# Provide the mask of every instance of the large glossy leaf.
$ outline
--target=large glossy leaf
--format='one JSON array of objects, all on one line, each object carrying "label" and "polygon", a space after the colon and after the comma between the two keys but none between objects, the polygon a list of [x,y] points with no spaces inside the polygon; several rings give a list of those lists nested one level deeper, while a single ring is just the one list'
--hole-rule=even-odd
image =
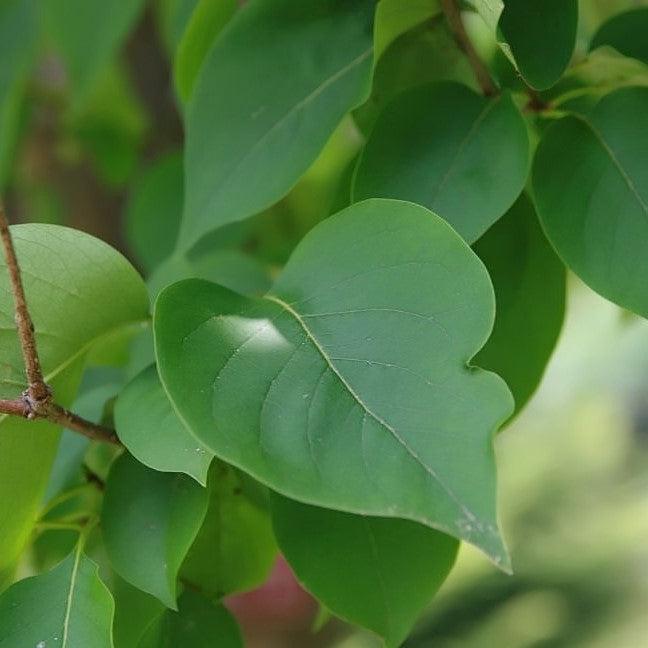
[{"label": "large glossy leaf", "polygon": [[157,471],[186,473],[204,486],[207,479],[207,474],[213,455],[208,449],[189,432],[174,411],[159,380],[156,367],[153,365],[144,370],[129,383],[119,396],[114,410],[115,426],[119,437],[134,457],[147,466]]},{"label": "large glossy leaf", "polygon": [[375,197],[397,198],[422,204],[444,218],[471,244],[511,206],[523,188],[528,172],[528,137],[524,121],[508,94],[490,100],[480,96],[460,84],[444,82],[418,87],[401,94],[387,106],[376,123],[358,164],[353,189],[353,200]]},{"label": "large glossy leaf", "polygon": [[186,475],[157,472],[147,468],[125,453],[112,466],[107,483],[102,513],[102,525],[107,553],[114,569],[122,578],[138,588],[156,597],[168,607],[176,609],[176,580],[179,568],[201,525],[207,508],[207,492]]},{"label": "large glossy leaf", "polygon": [[372,62],[372,27],[375,0],[357,0],[351,3],[334,0],[250,0],[236,15],[218,39],[205,61],[190,103],[187,117],[186,184],[187,193],[179,247],[187,249],[208,231],[252,215],[271,205],[285,194],[314,160],[346,112],[363,101],[368,93]]},{"label": "large glossy leaf", "polygon": [[205,281],[191,280],[167,288],[157,300],[154,324],[160,377],[178,412],[194,433],[221,458],[244,469],[279,492],[302,501],[352,512],[413,519],[474,543],[506,568],[508,558],[497,529],[495,510],[495,479],[491,435],[512,410],[511,394],[498,376],[468,366],[471,357],[481,348],[490,333],[494,316],[494,297],[488,275],[478,258],[444,221],[420,206],[392,200],[373,200],[358,204],[322,222],[304,238],[266,298],[252,300]]},{"label": "large glossy leaf", "polygon": [[4,188],[10,169],[10,164],[19,124],[21,103],[28,77],[29,68],[33,58],[37,35],[36,6],[35,0],[6,0],[0,4],[0,187]]},{"label": "large glossy leaf", "polygon": [[569,64],[575,47],[578,18],[578,0],[472,0],[472,4],[476,7],[484,20],[498,37],[502,49],[516,66],[527,83],[534,88],[541,90],[552,86],[560,77]]},{"label": "large glossy leaf", "polygon": [[265,581],[274,563],[277,551],[268,513],[253,496],[248,485],[249,479],[225,464],[215,461],[210,476],[210,503],[203,525],[182,566],[181,575],[187,581],[200,588],[201,592],[210,594],[219,598],[227,594],[252,589]]},{"label": "large glossy leaf", "polygon": [[197,593],[187,590],[180,596],[178,612],[168,610],[158,619],[153,622],[140,642],[137,648],[243,648],[242,638],[236,622],[227,610],[221,605],[216,605]]},{"label": "large glossy leaf", "polygon": [[52,570],[44,574],[23,580],[15,584],[0,597],[0,648],[43,648],[53,646],[60,648],[112,648],[112,621],[114,604],[109,591],[99,578],[97,566],[82,552],[80,544],[77,550]]},{"label": "large glossy leaf", "polygon": [[99,2],[90,2],[86,0],[42,0],[42,9],[48,34],[55,43],[65,62],[73,92],[76,101],[83,101],[91,90],[98,76],[109,63],[133,25],[145,3],[145,0],[103,0]]},{"label": "large glossy leaf", "polygon": [[[132,323],[148,317],[148,299],[144,283],[129,263],[117,252],[101,241],[77,231],[52,225],[19,225],[12,228],[23,277],[27,298],[34,323],[42,367],[60,402],[70,406],[77,388],[83,357],[97,341]],[[2,417],[0,421],[0,569],[11,563],[23,545],[41,502],[58,441],[58,430],[45,422],[36,423]],[[13,398],[26,388],[22,356],[15,329],[13,304],[4,260],[0,260],[0,395],[5,398]]]},{"label": "large glossy leaf", "polygon": [[620,305],[648,318],[648,256],[645,249],[648,236],[648,169],[645,162],[648,151],[648,88],[625,88],[605,96],[588,116],[572,116],[564,118],[547,129],[537,151],[533,171],[533,185],[536,204],[547,235],[566,264],[597,292]]},{"label": "large glossy leaf", "polygon": [[174,62],[174,71],[176,86],[178,93],[183,101],[187,101],[190,96],[202,64],[216,38],[235,13],[238,7],[236,0],[200,0],[194,10],[179,45]]},{"label": "large glossy leaf", "polygon": [[[382,637],[388,647],[398,647],[409,633],[417,618],[446,578],[456,559],[458,542],[453,538],[411,521],[353,515],[306,505],[275,495],[272,499],[273,523],[282,552],[303,585],[335,614],[372,630]],[[344,565],[344,577],[340,579],[340,565]]]},{"label": "large glossy leaf", "polygon": [[648,7],[640,7],[614,16],[604,23],[592,38],[591,49],[603,46],[611,46],[624,55],[648,63],[648,40],[646,36],[648,28]]},{"label": "large glossy leaf", "polygon": [[475,363],[502,376],[513,393],[517,412],[524,406],[539,384],[562,327],[565,308],[565,268],[547,241],[538,221],[534,208],[529,198],[524,193],[505,216],[492,227],[473,247],[484,263],[494,284],[496,299],[496,316],[494,330],[485,346],[475,357]]}]

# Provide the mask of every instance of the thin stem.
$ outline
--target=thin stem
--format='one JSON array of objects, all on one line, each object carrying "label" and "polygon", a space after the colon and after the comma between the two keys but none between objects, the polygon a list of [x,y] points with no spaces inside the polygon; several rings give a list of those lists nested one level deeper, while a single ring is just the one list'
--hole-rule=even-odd
[{"label": "thin stem", "polygon": [[476,51],[466,31],[461,15],[461,13],[456,0],[441,0],[442,11],[445,15],[450,28],[458,44],[465,54],[472,68],[478,83],[481,88],[484,95],[491,96],[498,94],[498,89],[492,79],[490,73]]},{"label": "thin stem", "polygon": [[40,364],[34,332],[34,326],[28,308],[18,262],[8,222],[2,205],[0,203],[0,233],[11,284],[15,307],[15,318],[29,385],[29,397],[38,402],[45,401],[50,396],[50,391],[44,380]]}]

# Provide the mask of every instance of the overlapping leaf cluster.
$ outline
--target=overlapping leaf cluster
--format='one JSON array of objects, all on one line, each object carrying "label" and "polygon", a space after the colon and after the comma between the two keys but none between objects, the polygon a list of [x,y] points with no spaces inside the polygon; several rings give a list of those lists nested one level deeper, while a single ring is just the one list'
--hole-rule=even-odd
[{"label": "overlapping leaf cluster", "polygon": [[[648,87],[645,8],[613,17],[584,43],[577,43],[578,7],[576,0],[475,0],[463,7],[466,30],[486,64],[498,92],[483,94],[437,0],[300,0],[166,0],[157,9],[158,27],[169,51],[186,136],[184,149],[157,157],[133,188],[126,215],[125,237],[147,283],[119,253],[88,235],[55,225],[21,225],[13,229],[45,373],[60,400],[77,408],[114,425],[125,449],[110,450],[38,422],[0,420],[0,585],[14,582],[19,564],[37,573],[7,588],[0,598],[0,647],[45,646],[240,646],[240,631],[220,601],[264,582],[280,550],[305,588],[335,615],[373,630],[390,646],[399,646],[452,567],[460,540],[472,543],[504,570],[512,568],[497,518],[494,435],[533,395],[559,335],[564,312],[566,266],[610,301],[648,317]],[[0,182],[11,185],[11,153],[20,137],[21,110],[43,37],[65,68],[70,116],[83,114],[145,4],[141,1],[8,0],[0,8]],[[14,397],[25,387],[7,273],[1,272],[0,387],[3,397]]]}]

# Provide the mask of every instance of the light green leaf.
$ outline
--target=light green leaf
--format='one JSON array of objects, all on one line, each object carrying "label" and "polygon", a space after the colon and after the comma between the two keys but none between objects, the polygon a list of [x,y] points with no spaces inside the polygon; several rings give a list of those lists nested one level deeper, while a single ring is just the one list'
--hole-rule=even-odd
[{"label": "light green leaf", "polygon": [[182,566],[181,575],[189,582],[199,587],[202,592],[219,598],[228,594],[252,589],[265,581],[274,563],[277,550],[268,513],[248,494],[244,477],[225,464],[214,462],[209,480],[210,503],[203,525]]},{"label": "light green leaf", "polygon": [[42,0],[42,6],[47,32],[64,59],[73,93],[75,105],[81,104],[92,90],[98,76],[108,65],[137,19],[146,0],[103,0],[99,3],[86,0]]},{"label": "light green leaf", "polygon": [[159,159],[145,171],[130,195],[125,218],[125,234],[130,249],[146,271],[150,272],[159,265],[172,253],[180,224],[183,200],[183,161],[180,153],[172,153]]},{"label": "light green leaf", "polygon": [[168,607],[176,609],[176,579],[180,566],[202,523],[208,504],[207,492],[186,475],[157,472],[147,468],[125,453],[113,464],[107,482],[101,519],[106,550],[114,570],[130,584],[156,597]]},{"label": "light green leaf", "polygon": [[516,401],[516,413],[522,409],[539,384],[562,327],[565,308],[565,268],[547,241],[538,221],[533,205],[523,193],[513,207],[474,246],[475,251],[484,263],[494,284],[496,299],[496,316],[494,330],[485,346],[475,357],[475,364],[497,373],[504,378]]},{"label": "light green leaf", "polygon": [[[459,544],[455,539],[412,521],[354,515],[301,504],[275,494],[271,497],[273,522],[281,550],[301,583],[335,614],[372,630],[382,637],[388,647],[398,647],[411,630],[417,618],[444,581],[454,564]],[[340,565],[344,568],[344,578],[340,577]]]},{"label": "light green leaf", "polygon": [[635,58],[648,64],[648,40],[646,36],[648,29],[648,7],[641,7],[618,14],[612,17],[601,26],[592,39],[590,50],[603,46],[611,46],[625,56]]},{"label": "light green leaf", "polygon": [[187,590],[180,596],[178,612],[167,610],[158,620],[154,621],[139,644],[138,648],[244,648],[241,635],[235,620],[222,605],[215,605],[198,593]]},{"label": "light green leaf", "polygon": [[526,125],[510,96],[506,94],[491,100],[482,97],[460,84],[445,82],[421,86],[403,93],[390,103],[378,119],[359,161],[353,187],[354,201],[375,197],[396,198],[422,204],[448,221],[467,242],[472,243],[506,212],[523,189],[528,171],[529,146]]},{"label": "light green leaf", "polygon": [[506,569],[509,562],[496,524],[494,460],[490,436],[512,410],[511,394],[499,377],[467,365],[489,336],[494,318],[494,296],[488,275],[479,259],[444,221],[420,206],[391,200],[373,200],[357,204],[317,225],[300,243],[270,293],[261,299],[246,298],[206,281],[190,280],[168,287],[157,300],[154,322],[159,373],[172,402],[193,433],[221,458],[245,470],[276,491],[301,501],[350,512],[413,519],[475,544]]},{"label": "light green leaf", "polygon": [[643,316],[648,318],[648,257],[645,244],[648,239],[648,168],[645,163],[648,155],[648,88],[623,88],[604,97],[587,117],[569,116],[551,125],[544,134],[536,154],[533,171],[533,189],[537,208],[548,237],[565,263],[592,288],[608,299]]},{"label": "light green leaf", "polygon": [[36,8],[35,0],[5,0],[0,6],[0,187],[4,188],[8,176],[19,124],[21,104],[31,64],[34,57],[37,33]]},{"label": "light green leaf", "polygon": [[550,87],[558,80],[570,62],[575,47],[578,18],[578,0],[495,0],[472,0],[472,4],[476,7],[484,20],[498,36],[502,49],[516,66],[525,80],[531,87],[542,90]]},{"label": "light green leaf", "polygon": [[[118,330],[148,316],[148,299],[144,283],[126,259],[108,245],[82,232],[52,225],[20,225],[12,227],[27,298],[34,324],[41,363],[47,380],[53,387],[58,401],[67,407],[71,404],[78,385],[84,357],[94,344]],[[44,493],[59,437],[57,428],[45,422],[34,422],[0,417],[0,570],[14,561],[29,533]],[[0,397],[16,398],[26,387],[22,356],[15,328],[13,303],[4,259],[0,261]]]},{"label": "light green leaf", "polygon": [[144,370],[129,383],[120,394],[115,405],[114,413],[116,430],[120,439],[135,458],[148,467],[158,471],[186,473],[204,486],[207,480],[207,474],[213,455],[208,449],[189,432],[174,411],[159,380],[156,367],[153,365]]},{"label": "light green leaf", "polygon": [[179,45],[174,61],[174,73],[177,91],[181,99],[186,102],[190,96],[202,64],[216,38],[232,17],[238,8],[237,0],[200,0],[194,10]]},{"label": "light green leaf", "polygon": [[439,14],[441,10],[439,0],[409,0],[406,4],[399,0],[380,0],[377,6],[375,20],[374,46],[375,52],[374,59],[377,61],[396,38],[402,34],[435,15]]},{"label": "light green leaf", "polygon": [[15,584],[0,597],[0,648],[43,648],[53,646],[60,648],[112,648],[112,621],[114,604],[109,591],[99,578],[97,566],[82,551],[80,542],[77,550],[51,571],[41,575],[25,579]]},{"label": "light green leaf", "polygon": [[374,0],[356,0],[351,3],[334,0],[250,0],[234,17],[207,56],[190,102],[187,116],[186,199],[179,247],[185,251],[207,232],[228,223],[244,219],[270,206],[285,194],[314,160],[345,114],[365,99],[368,93],[372,66],[372,31]]}]

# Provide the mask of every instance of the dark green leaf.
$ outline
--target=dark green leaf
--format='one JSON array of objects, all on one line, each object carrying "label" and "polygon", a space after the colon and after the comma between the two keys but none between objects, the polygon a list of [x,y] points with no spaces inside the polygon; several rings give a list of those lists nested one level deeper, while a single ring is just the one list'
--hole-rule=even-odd
[{"label": "dark green leaf", "polygon": [[[412,521],[352,515],[301,504],[274,494],[272,500],[273,522],[280,548],[302,584],[334,613],[350,621],[367,627],[382,637],[389,648],[399,646],[411,630],[417,618],[444,581],[455,561],[459,543],[455,539]],[[341,578],[341,565],[345,574]]]},{"label": "dark green leaf", "polygon": [[597,292],[620,305],[648,318],[648,258],[645,243],[648,239],[648,168],[645,162],[648,155],[648,88],[625,88],[605,96],[588,116],[571,116],[558,121],[547,130],[537,150],[533,172],[533,186],[537,208],[548,237],[566,264]]},{"label": "dark green leaf", "polygon": [[512,413],[511,394],[498,376],[468,366],[471,357],[485,344],[494,320],[494,296],[489,278],[479,259],[444,221],[420,206],[391,200],[371,200],[353,206],[319,224],[301,242],[269,294],[263,299],[245,298],[207,281],[189,280],[167,288],[158,298],[154,321],[158,366],[164,387],[192,432],[221,458],[240,467],[275,490],[302,501],[351,512],[413,519],[473,543],[506,568],[509,562],[496,524],[494,459],[490,439],[497,426]]},{"label": "dark green leaf", "polygon": [[178,613],[168,610],[157,620],[153,622],[139,644],[138,648],[244,648],[240,632],[234,619],[222,605],[215,605],[197,593],[187,590],[180,596]]},{"label": "dark green leaf", "polygon": [[475,364],[497,373],[505,379],[516,401],[516,413],[524,406],[539,384],[560,332],[564,318],[566,277],[564,266],[547,241],[539,224],[531,201],[524,193],[505,216],[478,241],[474,248],[484,263],[494,284],[496,299],[496,316],[494,330],[485,346],[475,357]]},{"label": "dark green leaf", "polygon": [[236,592],[252,589],[265,581],[275,560],[277,551],[268,513],[250,498],[241,475],[225,464],[215,462],[210,475],[209,489],[210,493],[210,504],[202,527],[182,566],[181,575],[194,585],[199,586],[202,592],[219,597]]},{"label": "dark green leaf", "polygon": [[372,44],[373,0],[356,0],[351,3],[332,0],[250,0],[233,18],[206,58],[188,110],[186,161],[187,193],[179,247],[185,251],[208,231],[252,215],[271,205],[285,194],[314,160],[346,112],[363,101],[368,93],[372,64]]},{"label": "dark green leaf", "polygon": [[187,429],[175,412],[165,393],[159,380],[155,365],[147,368],[132,380],[120,394],[115,406],[115,426],[120,439],[135,458],[152,469],[165,472],[180,472],[188,474],[202,485],[206,484],[207,474],[213,455]]},{"label": "dark green leaf", "polygon": [[603,46],[611,46],[624,55],[648,63],[648,39],[646,35],[648,31],[648,7],[640,7],[614,16],[601,26],[592,39],[590,48],[594,49]]},{"label": "dark green leaf", "polygon": [[470,243],[480,237],[512,204],[523,189],[528,171],[529,146],[526,125],[509,94],[491,100],[481,97],[466,87],[455,83],[436,83],[415,88],[400,95],[388,105],[377,121],[358,164],[353,189],[353,200],[375,197],[397,198],[422,204],[445,219]]},{"label": "dark green leaf", "polygon": [[124,579],[138,588],[155,596],[168,607],[176,608],[176,579],[180,566],[202,523],[208,504],[207,492],[186,475],[157,472],[147,468],[125,453],[113,465],[107,482],[102,515],[102,525],[107,553],[114,569]]},{"label": "dark green leaf", "polygon": [[51,571],[16,583],[0,597],[0,648],[48,648],[52,646],[63,648],[113,648],[111,628],[114,606],[110,593],[98,576],[97,566],[83,554],[80,543],[78,549]]}]

